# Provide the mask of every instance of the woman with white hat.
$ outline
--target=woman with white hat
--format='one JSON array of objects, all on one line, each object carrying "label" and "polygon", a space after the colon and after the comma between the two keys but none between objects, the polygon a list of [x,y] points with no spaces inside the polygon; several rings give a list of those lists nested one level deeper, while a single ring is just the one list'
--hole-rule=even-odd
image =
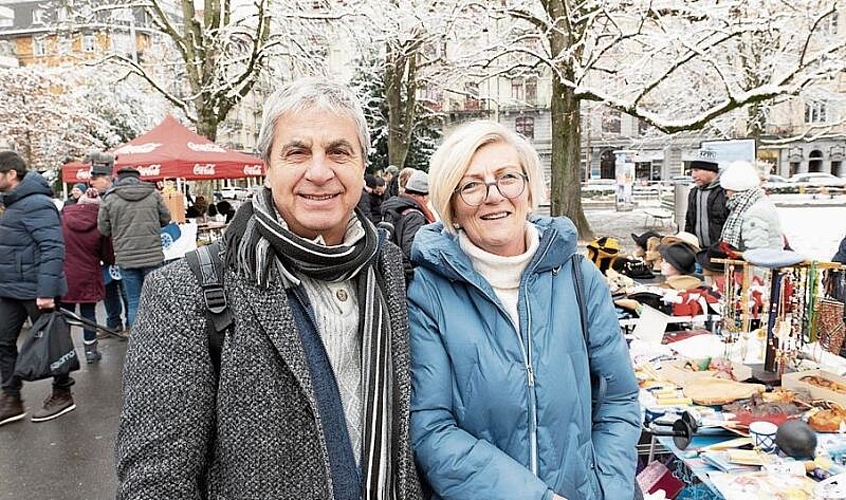
[{"label": "woman with white hat", "polygon": [[760,178],[754,166],[747,161],[736,161],[729,164],[720,177],[720,184],[726,191],[729,214],[721,234],[721,240],[742,251],[759,248],[783,249],[784,245],[783,231],[775,206],[760,186]]}]

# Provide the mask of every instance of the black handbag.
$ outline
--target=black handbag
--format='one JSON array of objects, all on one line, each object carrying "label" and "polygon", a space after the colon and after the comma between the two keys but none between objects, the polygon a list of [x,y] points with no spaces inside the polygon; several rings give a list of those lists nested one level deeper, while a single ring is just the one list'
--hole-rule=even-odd
[{"label": "black handbag", "polygon": [[14,375],[26,381],[32,381],[65,375],[80,369],[80,365],[70,333],[70,327],[63,314],[58,311],[50,311],[42,314],[34,323],[28,336],[21,347],[15,366]]}]

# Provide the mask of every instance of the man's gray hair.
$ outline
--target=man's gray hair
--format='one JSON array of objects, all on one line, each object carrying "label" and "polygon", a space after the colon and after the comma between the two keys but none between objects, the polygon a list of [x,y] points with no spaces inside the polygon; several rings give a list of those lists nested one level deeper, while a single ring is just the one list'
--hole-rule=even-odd
[{"label": "man's gray hair", "polygon": [[370,144],[370,136],[363,110],[358,97],[347,87],[319,78],[305,78],[294,81],[275,91],[264,103],[263,110],[262,123],[257,143],[257,149],[269,167],[271,152],[277,121],[281,115],[315,108],[352,118],[357,129],[364,162],[366,165]]}]

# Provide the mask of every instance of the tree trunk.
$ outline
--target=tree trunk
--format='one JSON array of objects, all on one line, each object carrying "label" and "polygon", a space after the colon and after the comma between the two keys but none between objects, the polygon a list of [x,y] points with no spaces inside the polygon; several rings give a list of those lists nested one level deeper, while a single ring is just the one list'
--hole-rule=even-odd
[{"label": "tree trunk", "polygon": [[572,90],[561,82],[557,75],[553,73],[551,108],[552,132],[550,212],[554,216],[563,215],[569,217],[576,226],[580,240],[593,240],[593,233],[583,211],[581,200],[581,154],[580,145],[581,139],[580,100],[575,97]]},{"label": "tree trunk", "polygon": [[409,117],[409,112],[413,117],[413,109],[409,110],[407,103],[403,99],[403,93],[404,81],[408,70],[405,57],[398,54],[399,50],[389,47],[386,58],[385,90],[388,112],[387,120],[388,134],[388,164],[393,165],[400,169],[404,167],[409,148],[410,135],[405,126]]}]

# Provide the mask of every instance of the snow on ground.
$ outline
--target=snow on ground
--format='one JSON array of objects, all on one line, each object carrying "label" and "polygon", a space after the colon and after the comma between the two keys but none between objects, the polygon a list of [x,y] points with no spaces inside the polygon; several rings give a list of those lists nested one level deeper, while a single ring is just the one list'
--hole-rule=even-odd
[{"label": "snow on ground", "polygon": [[792,248],[796,251],[812,259],[821,260],[830,260],[836,252],[839,244],[846,234],[846,206],[807,205],[799,207],[777,207],[783,228]]}]

